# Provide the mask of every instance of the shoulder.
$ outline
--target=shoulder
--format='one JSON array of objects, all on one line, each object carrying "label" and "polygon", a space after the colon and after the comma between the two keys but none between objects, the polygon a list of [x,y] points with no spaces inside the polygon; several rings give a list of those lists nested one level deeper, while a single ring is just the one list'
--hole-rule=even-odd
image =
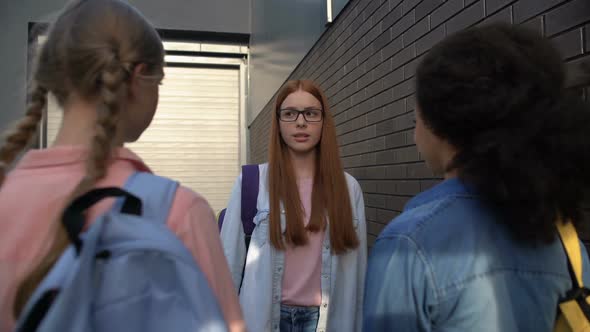
[{"label": "shoulder", "polygon": [[174,199],[168,220],[168,226],[176,232],[180,232],[188,227],[191,222],[203,223],[214,222],[215,218],[211,207],[206,199],[200,194],[184,186],[179,186]]},{"label": "shoulder", "polygon": [[348,187],[351,192],[351,194],[362,194],[362,190],[359,183],[358,182],[353,176],[346,172],[344,172],[346,182]]},{"label": "shoulder", "polygon": [[493,224],[490,220],[494,217],[483,207],[480,201],[474,197],[460,196],[451,196],[435,200],[406,210],[388,224],[380,235],[379,240],[395,239],[401,237],[406,237],[427,251],[437,251],[442,247],[463,245],[456,240],[459,233],[462,238],[469,238],[473,237],[489,224]]}]

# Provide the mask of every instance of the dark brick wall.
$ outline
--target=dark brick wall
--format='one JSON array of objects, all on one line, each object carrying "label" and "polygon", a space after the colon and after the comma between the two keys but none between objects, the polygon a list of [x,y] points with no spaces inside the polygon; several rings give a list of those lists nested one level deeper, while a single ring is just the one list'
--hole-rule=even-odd
[{"label": "dark brick wall", "polygon": [[[346,170],[359,180],[364,192],[370,246],[386,224],[399,213],[410,197],[436,184],[439,180],[426,168],[413,142],[414,78],[415,69],[423,54],[448,34],[473,25],[501,21],[528,25],[553,40],[567,62],[570,86],[586,97],[590,96],[590,87],[583,85],[579,67],[582,62],[590,60],[590,0],[517,0],[351,0],[332,26],[326,31],[291,75],[290,79],[309,78],[319,83],[327,93],[336,120],[342,157]],[[272,102],[269,103],[250,127],[251,162],[267,161],[268,139]]]}]

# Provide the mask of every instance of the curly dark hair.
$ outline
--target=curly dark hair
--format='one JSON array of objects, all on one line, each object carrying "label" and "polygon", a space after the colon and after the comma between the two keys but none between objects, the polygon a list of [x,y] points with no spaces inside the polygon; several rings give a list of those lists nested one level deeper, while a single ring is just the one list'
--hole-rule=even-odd
[{"label": "curly dark hair", "polygon": [[555,240],[557,219],[570,220],[578,227],[582,226],[582,205],[590,183],[590,107],[578,96],[570,95],[565,85],[565,71],[559,54],[549,41],[526,28],[505,24],[495,24],[463,30],[449,37],[434,47],[425,57],[417,69],[417,100],[424,123],[436,135],[454,146],[458,151],[448,170],[457,170],[461,180],[473,186],[500,216],[499,220],[508,226],[518,239],[528,243],[545,243]]}]

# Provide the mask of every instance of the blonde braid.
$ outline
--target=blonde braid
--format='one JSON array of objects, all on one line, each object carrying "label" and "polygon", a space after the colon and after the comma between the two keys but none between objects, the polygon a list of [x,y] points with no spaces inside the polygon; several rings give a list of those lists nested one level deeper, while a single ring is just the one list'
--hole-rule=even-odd
[{"label": "blonde braid", "polygon": [[87,165],[87,176],[89,180],[94,182],[100,179],[105,175],[111,155],[113,146],[113,141],[117,134],[117,126],[119,119],[121,105],[120,102],[126,97],[127,87],[125,83],[129,76],[128,72],[115,55],[113,55],[101,75],[100,79],[101,83],[100,94],[103,104],[99,109],[96,126],[96,131],[91,144],[91,150]]},{"label": "blonde braid", "polygon": [[13,163],[16,158],[30,143],[33,138],[37,133],[38,129],[38,125],[43,116],[43,110],[47,103],[47,89],[36,84],[31,90],[30,101],[25,116],[6,137],[5,142],[0,149],[0,185],[3,183],[6,173],[7,168]]}]

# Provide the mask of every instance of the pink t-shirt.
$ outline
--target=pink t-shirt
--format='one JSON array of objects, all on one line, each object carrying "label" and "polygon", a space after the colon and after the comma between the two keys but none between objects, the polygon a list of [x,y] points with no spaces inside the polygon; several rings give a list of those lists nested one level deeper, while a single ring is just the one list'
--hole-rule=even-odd
[{"label": "pink t-shirt", "polygon": [[[12,316],[12,306],[17,286],[25,274],[48,248],[50,231],[57,216],[63,209],[67,197],[83,177],[87,149],[80,146],[61,146],[43,150],[32,150],[25,154],[14,170],[9,173],[0,189],[0,332],[12,331],[14,323]],[[208,203],[203,197],[184,187],[178,188],[167,223],[170,228],[185,244],[206,276],[219,302],[225,318],[232,331],[244,331],[245,327],[237,297],[223,252],[214,215]],[[141,159],[128,149],[120,148],[104,179],[99,182],[96,186],[122,186],[130,175],[136,171],[150,171]],[[108,209],[113,200],[100,202],[89,213],[89,221]]]},{"label": "pink t-shirt", "polygon": [[[322,245],[324,238],[325,231],[314,233],[308,232],[308,244],[304,246],[294,247],[287,247],[285,253],[284,272],[282,284],[282,304],[301,306],[320,306],[321,302],[321,289]],[[311,200],[313,185],[313,179],[303,179],[298,181],[299,194],[302,201],[305,215],[304,224],[306,225],[309,223],[311,211]]]}]

